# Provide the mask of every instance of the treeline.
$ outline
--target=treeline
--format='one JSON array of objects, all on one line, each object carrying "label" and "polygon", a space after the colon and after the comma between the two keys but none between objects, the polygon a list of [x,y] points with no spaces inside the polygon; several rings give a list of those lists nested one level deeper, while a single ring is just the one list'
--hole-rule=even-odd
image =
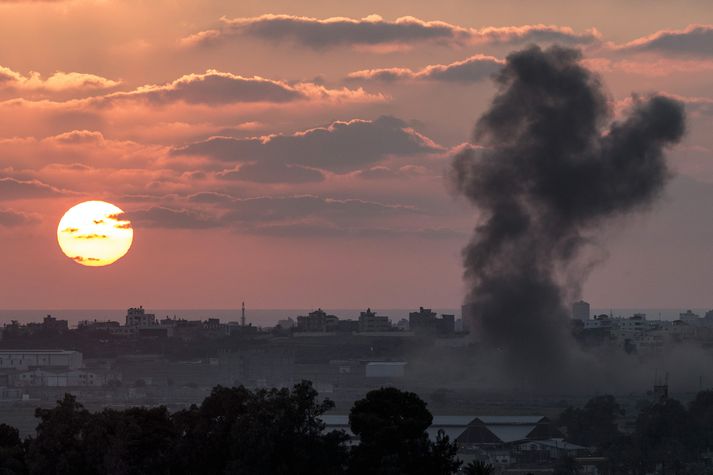
[{"label": "treeline", "polygon": [[391,388],[374,390],[355,403],[349,415],[350,428],[360,441],[354,442],[342,431],[326,431],[320,416],[333,407],[332,401],[319,399],[310,382],[303,382],[290,389],[249,390],[243,387],[232,388],[218,387],[198,406],[171,413],[164,407],[146,408],[140,407],[123,410],[106,409],[92,414],[68,394],[51,409],[37,409],[38,424],[35,436],[21,441],[17,429],[0,424],[0,474],[86,475],[171,474],[242,474],[246,475],[285,474],[410,474],[437,475],[454,473],[462,465],[456,458],[456,446],[442,434],[432,442],[425,431],[432,423],[432,416],[418,395]]},{"label": "treeline", "polygon": [[599,453],[608,458],[611,474],[642,475],[652,473],[683,475],[696,475],[713,473],[713,390],[699,392],[693,401],[686,405],[674,399],[664,398],[654,402],[640,402],[638,412],[633,422],[633,431],[625,434],[618,425],[625,414],[613,396],[606,395],[593,398],[582,408],[569,407],[560,415],[559,424],[565,428],[569,442],[598,449]]}]

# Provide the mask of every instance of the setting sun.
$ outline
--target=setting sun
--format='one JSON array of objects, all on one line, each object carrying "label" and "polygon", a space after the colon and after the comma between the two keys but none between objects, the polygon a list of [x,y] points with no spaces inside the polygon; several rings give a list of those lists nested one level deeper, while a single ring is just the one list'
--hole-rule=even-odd
[{"label": "setting sun", "polygon": [[76,262],[86,266],[105,266],[111,264],[121,258],[128,252],[133,240],[133,231],[130,221],[123,218],[123,210],[112,204],[101,201],[87,201],[74,206],[65,213],[59,223],[57,231],[58,242],[65,255]]}]

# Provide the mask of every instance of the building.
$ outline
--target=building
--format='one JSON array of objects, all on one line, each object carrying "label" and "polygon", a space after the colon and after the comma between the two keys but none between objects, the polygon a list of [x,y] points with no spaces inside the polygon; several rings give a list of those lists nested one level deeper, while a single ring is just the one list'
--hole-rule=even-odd
[{"label": "building", "polygon": [[15,387],[99,387],[107,385],[108,382],[114,380],[121,380],[120,376],[111,373],[91,371],[84,369],[40,368],[35,368],[18,374],[14,377]]},{"label": "building", "polygon": [[409,330],[418,334],[430,334],[449,335],[454,333],[455,329],[455,315],[445,314],[440,318],[431,309],[420,307],[418,312],[409,312]]},{"label": "building", "polygon": [[370,362],[366,364],[365,371],[365,376],[368,378],[401,378],[405,376],[405,370],[407,363],[405,362]]},{"label": "building", "polygon": [[364,312],[360,313],[358,324],[358,331],[362,333],[379,332],[387,332],[393,330],[390,320],[387,316],[379,316],[369,308]]},{"label": "building", "polygon": [[334,315],[329,315],[320,308],[318,310],[311,312],[306,316],[297,316],[297,326],[296,331],[301,332],[333,332],[337,330],[337,323],[339,319]]},{"label": "building", "polygon": [[0,369],[6,369],[27,370],[38,367],[47,368],[57,368],[78,369],[82,367],[83,363],[83,357],[81,353],[77,351],[65,350],[0,350]]},{"label": "building", "polygon": [[126,319],[126,326],[132,327],[141,326],[145,327],[157,325],[155,314],[150,314],[146,313],[142,306],[136,308],[129,308],[127,312]]},{"label": "building", "polygon": [[100,321],[96,320],[83,320],[78,322],[77,328],[78,330],[99,331],[109,331],[113,329],[119,328],[121,326],[119,322],[110,320]]},{"label": "building", "polygon": [[572,319],[579,320],[585,322],[590,319],[590,305],[587,301],[580,300],[572,304]]}]

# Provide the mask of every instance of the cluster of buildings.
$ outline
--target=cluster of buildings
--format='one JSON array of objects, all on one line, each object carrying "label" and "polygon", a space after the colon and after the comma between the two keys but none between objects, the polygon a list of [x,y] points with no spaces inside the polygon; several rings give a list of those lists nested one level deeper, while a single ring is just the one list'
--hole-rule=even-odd
[{"label": "cluster of buildings", "polygon": [[258,328],[245,324],[245,308],[243,303],[241,323],[233,322],[224,323],[216,318],[209,318],[205,320],[190,320],[166,317],[158,320],[155,314],[147,313],[142,306],[128,309],[124,326],[116,321],[83,320],[78,323],[77,329],[81,331],[99,331],[118,336],[160,337],[167,338],[175,337],[187,340],[198,338],[219,338],[229,336],[237,333],[256,332]]},{"label": "cluster of buildings", "polygon": [[290,319],[279,322],[278,326],[284,329],[292,329],[297,333],[306,334],[321,333],[325,334],[334,333],[369,333],[373,334],[395,332],[401,332],[416,335],[448,336],[456,334],[456,320],[454,314],[443,314],[439,317],[437,313],[428,308],[420,307],[418,311],[409,313],[408,320],[402,319],[394,325],[388,316],[378,315],[369,308],[365,311],[361,312],[357,320],[351,319],[341,319],[335,315],[328,314],[320,308],[303,316],[298,316],[296,322]]},{"label": "cluster of buildings", "polygon": [[1,399],[17,399],[28,398],[30,393],[27,389],[36,388],[100,387],[108,386],[113,381],[120,382],[122,376],[113,372],[85,366],[82,353],[71,350],[56,350],[38,349],[20,350],[6,349],[0,351],[0,389],[3,393]]},{"label": "cluster of buildings", "polygon": [[627,318],[615,318],[611,315],[603,314],[591,316],[590,305],[583,300],[572,304],[572,317],[575,327],[579,329],[579,335],[585,342],[616,345],[628,353],[643,353],[660,351],[667,345],[685,342],[708,346],[713,344],[713,309],[702,316],[697,314],[690,310],[680,313],[679,318],[675,320],[647,319],[647,315],[643,313],[637,313]]}]

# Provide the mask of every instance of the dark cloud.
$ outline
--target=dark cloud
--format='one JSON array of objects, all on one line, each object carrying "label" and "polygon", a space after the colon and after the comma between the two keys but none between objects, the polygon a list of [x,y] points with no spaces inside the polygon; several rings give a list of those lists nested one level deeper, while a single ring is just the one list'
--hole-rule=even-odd
[{"label": "dark cloud", "polygon": [[402,80],[424,80],[467,83],[472,82],[477,82],[489,77],[502,67],[503,61],[491,56],[477,55],[464,60],[444,65],[430,65],[417,71],[405,68],[387,68],[363,70],[348,74],[348,80],[357,81],[374,80],[378,81],[391,82]]},{"label": "dark cloud", "polygon": [[279,223],[254,226],[246,230],[249,232],[267,236],[293,238],[297,237],[360,238],[369,238],[380,239],[413,237],[424,239],[461,239],[468,235],[465,232],[448,228],[394,228],[372,227],[353,227],[315,223]]},{"label": "dark cloud", "polygon": [[198,210],[188,209],[177,209],[157,206],[145,209],[131,211],[131,217],[136,226],[141,226],[158,228],[179,229],[205,229],[219,227],[222,223],[215,217]]},{"label": "dark cloud", "polygon": [[89,257],[75,256],[70,259],[72,259],[80,263],[83,262],[97,262],[101,260],[99,258]]},{"label": "dark cloud", "polygon": [[648,36],[637,39],[617,48],[619,51],[648,52],[653,52],[676,56],[686,56],[713,57],[713,25],[692,25],[682,30],[668,30],[660,31]]},{"label": "dark cloud", "polygon": [[[224,194],[207,192],[188,196],[191,203],[212,205],[210,209],[154,207],[131,211],[132,221],[139,226],[180,229],[230,228],[255,234],[296,235],[309,233],[314,236],[341,235],[366,235],[369,229],[374,229],[372,221],[400,216],[412,216],[424,213],[413,206],[383,203],[356,199],[334,199],[310,195],[282,196],[269,196],[249,198],[234,198]],[[452,237],[451,229],[421,229],[412,231],[392,229],[391,235],[414,233],[428,237]],[[390,229],[380,228],[379,234],[386,236]]]},{"label": "dark cloud", "polygon": [[36,180],[30,180],[24,181],[8,177],[0,178],[0,201],[6,200],[43,198],[71,194],[67,191],[56,188]]},{"label": "dark cloud", "polygon": [[296,196],[262,197],[238,199],[228,205],[229,211],[225,218],[230,222],[263,222],[302,219],[309,217],[324,218],[340,221],[347,221],[384,216],[391,216],[399,214],[410,214],[419,213],[417,209],[409,206],[388,204],[355,199],[332,199],[309,195],[300,195]]},{"label": "dark cloud", "polygon": [[35,216],[27,213],[16,211],[9,209],[0,209],[0,226],[7,227],[13,227],[36,223],[39,219]]},{"label": "dark cloud", "polygon": [[102,239],[108,239],[108,235],[102,235],[94,233],[92,234],[88,234],[76,235],[72,237],[75,239],[89,240]]},{"label": "dark cloud", "polygon": [[361,19],[354,19],[341,17],[322,19],[285,15],[269,14],[251,18],[222,19],[222,25],[218,28],[199,32],[182,40],[185,45],[209,45],[234,36],[251,36],[270,41],[289,41],[316,49],[323,49],[338,46],[369,46],[410,44],[428,42],[445,45],[463,45],[475,43],[502,43],[557,42],[565,44],[586,44],[598,41],[599,35],[594,30],[576,34],[571,28],[548,25],[527,25],[511,27],[492,27],[476,29],[455,25],[440,21],[426,21],[412,17],[404,17],[390,21],[374,15]]},{"label": "dark cloud", "polygon": [[271,161],[262,161],[240,165],[240,169],[234,170],[228,170],[217,174],[217,177],[226,180],[238,180],[249,181],[259,183],[290,183],[294,184],[319,182],[324,180],[324,176],[320,171],[303,167],[296,165],[288,165]]},{"label": "dark cloud", "polygon": [[578,298],[583,279],[595,263],[582,258],[581,252],[613,218],[646,208],[660,195],[670,175],[664,154],[665,148],[680,141],[685,129],[683,104],[662,96],[635,100],[627,118],[610,124],[611,110],[599,78],[579,64],[580,52],[556,46],[547,50],[533,47],[509,55],[497,81],[499,91],[489,109],[478,119],[475,140],[487,148],[479,151],[466,149],[453,161],[453,178],[458,190],[480,209],[482,219],[464,253],[465,278],[468,286],[469,313],[485,342],[501,349],[519,378],[531,378],[535,384],[562,377],[571,362],[572,353],[568,331],[569,303]]},{"label": "dark cloud", "polygon": [[187,196],[188,201],[196,203],[215,204],[221,204],[230,203],[236,199],[232,196],[227,194],[215,192],[200,192]]},{"label": "dark cloud", "polygon": [[[216,137],[173,150],[172,155],[191,155],[204,156],[226,162],[260,163],[228,177],[261,181],[279,181],[277,177],[289,182],[319,181],[318,172],[309,169],[321,169],[339,173],[350,172],[381,161],[392,155],[402,156],[440,152],[442,148],[414,130],[401,120],[386,116],[373,120],[354,120],[347,122],[335,122],[328,126],[311,129],[290,135],[277,135],[260,138],[242,138]],[[275,173],[271,180],[269,173]]]}]

